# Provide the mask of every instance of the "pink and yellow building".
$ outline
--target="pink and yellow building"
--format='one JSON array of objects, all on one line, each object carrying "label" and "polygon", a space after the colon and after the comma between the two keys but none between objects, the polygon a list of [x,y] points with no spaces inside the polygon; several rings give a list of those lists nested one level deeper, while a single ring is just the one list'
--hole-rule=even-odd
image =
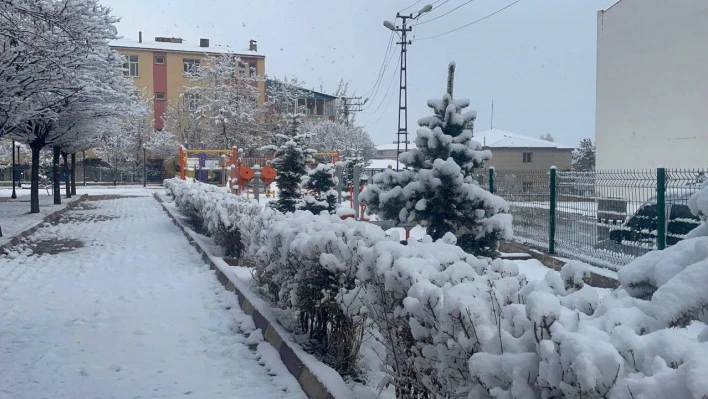
[{"label": "pink and yellow building", "polygon": [[[132,78],[136,87],[143,89],[153,97],[155,129],[158,130],[162,128],[165,111],[168,105],[180,101],[189,101],[189,99],[181,95],[192,83],[187,74],[198,69],[203,60],[209,56],[218,56],[224,54],[231,54],[240,57],[242,73],[254,73],[261,77],[265,76],[265,56],[257,52],[257,44],[252,40],[248,43],[248,47],[244,49],[218,46],[210,46],[210,39],[200,39],[197,45],[189,43],[179,38],[156,37],[154,41],[143,40],[142,32],[139,32],[137,41],[122,39],[111,42],[111,47],[126,57],[125,74]],[[266,100],[266,84],[264,80],[258,84],[261,95],[261,102]]]}]

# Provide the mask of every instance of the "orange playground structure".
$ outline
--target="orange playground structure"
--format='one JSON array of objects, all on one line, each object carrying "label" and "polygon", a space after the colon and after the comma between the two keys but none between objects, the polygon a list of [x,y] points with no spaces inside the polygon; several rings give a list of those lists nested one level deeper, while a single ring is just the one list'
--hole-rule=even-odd
[{"label": "orange playground structure", "polygon": [[[221,169],[221,186],[228,186],[234,194],[239,194],[245,190],[248,183],[255,177],[255,173],[254,169],[258,169],[260,173],[260,180],[264,184],[266,196],[270,196],[270,185],[274,182],[277,172],[274,168],[268,165],[260,165],[259,162],[265,163],[270,160],[266,158],[257,158],[251,159],[243,157],[243,150],[240,150],[235,147],[230,150],[220,149],[187,149],[181,146],[179,150],[180,179],[186,180],[188,168],[188,154],[198,154],[200,157],[200,166],[204,165],[206,155],[211,154],[221,154],[221,159],[217,164]],[[336,152],[328,152],[316,153],[314,157],[330,157],[334,164],[340,160],[340,155],[338,151]],[[207,174],[203,173],[198,177],[195,171],[194,178],[196,180],[206,182],[207,178]],[[248,165],[253,163],[253,167]]]}]

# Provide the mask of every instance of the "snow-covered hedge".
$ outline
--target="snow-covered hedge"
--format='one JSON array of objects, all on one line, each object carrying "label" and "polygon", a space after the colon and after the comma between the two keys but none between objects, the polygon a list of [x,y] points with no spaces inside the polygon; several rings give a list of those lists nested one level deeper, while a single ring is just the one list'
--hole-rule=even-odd
[{"label": "snow-covered hedge", "polygon": [[361,250],[372,246],[378,242],[388,240],[383,230],[374,225],[349,219],[344,221],[333,215],[315,215],[306,211],[298,211],[285,217],[268,209],[260,219],[255,234],[253,253],[256,265],[256,279],[266,290],[268,296],[281,307],[294,310],[301,330],[310,334],[311,338],[318,343],[316,348],[329,364],[342,373],[349,373],[355,369],[366,320],[359,301],[359,286],[355,277],[359,263]]},{"label": "snow-covered hedge", "polygon": [[195,231],[212,236],[215,243],[224,248],[226,256],[239,258],[245,249],[251,246],[251,237],[250,232],[256,217],[262,212],[257,202],[234,195],[226,189],[211,185],[198,183],[187,183],[179,179],[164,180],[167,193],[175,199],[175,204],[182,214],[188,218]]},{"label": "snow-covered hedge", "polygon": [[368,319],[387,350],[383,356],[388,379],[382,382],[395,385],[398,399],[430,397],[528,399],[551,398],[708,398],[708,328],[696,337],[676,328],[708,319],[708,231],[705,227],[708,213],[708,186],[690,201],[691,208],[705,223],[676,246],[647,254],[619,271],[621,287],[601,298],[598,290],[585,284],[590,274],[586,265],[570,261],[559,273],[550,270],[543,280],[529,282],[513,262],[472,257],[458,247],[451,233],[434,243],[428,236],[421,242],[410,240],[406,246],[385,235],[381,228],[365,223],[301,211],[286,215],[269,208],[255,210],[252,203],[241,199],[233,200],[238,206],[216,206],[212,202],[233,202],[221,190],[166,181],[166,187],[182,212],[204,212],[203,222],[208,230],[214,220],[229,220],[237,226],[244,226],[241,241],[256,264],[256,281],[277,306],[293,309],[303,331],[309,332],[325,360],[341,372],[351,371],[356,361],[361,338]]}]

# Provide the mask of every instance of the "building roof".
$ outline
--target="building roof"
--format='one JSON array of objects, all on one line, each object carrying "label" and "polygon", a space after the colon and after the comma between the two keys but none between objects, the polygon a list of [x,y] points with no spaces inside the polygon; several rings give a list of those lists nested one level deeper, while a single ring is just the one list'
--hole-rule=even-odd
[{"label": "building roof", "polygon": [[[572,150],[574,148],[560,143],[547,141],[539,138],[534,138],[504,131],[497,129],[494,129],[481,132],[475,132],[473,138],[482,144],[487,148],[551,148]],[[397,143],[393,143],[376,146],[377,150],[397,150]],[[415,142],[408,143],[408,150],[416,148]]]},{"label": "building roof", "polygon": [[386,169],[390,166],[395,169],[396,167],[396,160],[386,159],[373,159],[369,160],[369,165],[364,169]]},{"label": "building roof", "polygon": [[526,136],[497,129],[474,133],[474,139],[489,148],[546,148],[567,149],[572,150],[574,147],[555,142],[547,141],[539,138],[535,138]]},{"label": "building roof", "polygon": [[210,45],[210,47],[200,47],[197,39],[194,44],[184,43],[156,42],[151,40],[145,40],[141,43],[137,40],[131,40],[123,38],[109,42],[109,46],[113,47],[122,48],[150,50],[159,50],[169,52],[181,52],[207,54],[234,54],[242,56],[264,58],[264,55],[254,51],[251,51],[246,48],[235,47],[216,45]]},{"label": "building roof", "polygon": [[[324,93],[313,90],[300,87],[296,87],[294,88],[301,92],[302,97],[313,98],[320,98],[328,100],[334,100],[338,97]],[[271,90],[277,85],[284,85],[285,83],[270,79],[267,79],[266,82],[267,90]]]}]

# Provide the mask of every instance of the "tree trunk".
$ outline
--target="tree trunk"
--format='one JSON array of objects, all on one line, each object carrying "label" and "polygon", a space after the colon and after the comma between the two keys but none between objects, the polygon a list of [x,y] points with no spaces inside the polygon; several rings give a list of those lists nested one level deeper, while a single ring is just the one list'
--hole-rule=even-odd
[{"label": "tree trunk", "polygon": [[39,194],[39,173],[40,157],[40,153],[42,146],[38,144],[30,144],[32,156],[31,163],[31,209],[30,213],[40,213]]},{"label": "tree trunk", "polygon": [[65,194],[66,198],[71,198],[71,189],[69,169],[68,159],[68,155],[66,152],[62,152],[61,154],[63,161],[64,180],[65,188]]},{"label": "tree trunk", "polygon": [[76,195],[76,154],[74,153],[75,154],[71,154],[71,195]]},{"label": "tree trunk", "polygon": [[60,147],[56,146],[53,149],[53,188],[54,204],[57,205],[61,204],[60,174],[59,170],[60,156]]}]

